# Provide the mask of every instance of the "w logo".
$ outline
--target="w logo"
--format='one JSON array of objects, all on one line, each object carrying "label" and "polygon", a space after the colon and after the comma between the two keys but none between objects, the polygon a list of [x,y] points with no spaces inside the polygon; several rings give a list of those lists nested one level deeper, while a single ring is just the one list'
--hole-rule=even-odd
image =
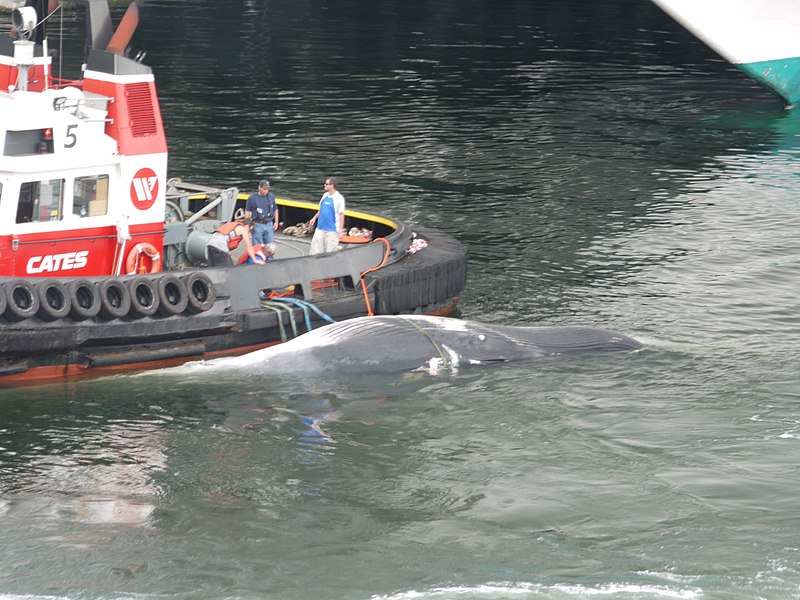
[{"label": "w logo", "polygon": [[152,169],[148,168],[142,168],[136,173],[132,179],[130,187],[130,197],[134,207],[140,210],[145,210],[151,207],[154,203],[158,195],[159,187],[158,177]]}]

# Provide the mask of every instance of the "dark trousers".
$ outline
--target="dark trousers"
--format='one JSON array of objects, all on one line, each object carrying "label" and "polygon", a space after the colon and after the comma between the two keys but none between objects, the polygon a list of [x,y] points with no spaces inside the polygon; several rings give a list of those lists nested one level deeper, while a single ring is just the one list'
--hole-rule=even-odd
[{"label": "dark trousers", "polygon": [[212,246],[207,246],[206,248],[208,263],[208,267],[222,267],[226,266],[228,267],[233,266],[233,261],[229,252],[224,252]]}]

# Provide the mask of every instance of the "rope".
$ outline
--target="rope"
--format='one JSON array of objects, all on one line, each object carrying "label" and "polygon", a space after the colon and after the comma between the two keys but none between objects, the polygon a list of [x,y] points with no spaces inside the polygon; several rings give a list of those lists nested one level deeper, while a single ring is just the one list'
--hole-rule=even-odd
[{"label": "rope", "polygon": [[[282,303],[291,303],[303,310],[307,331],[311,331],[312,327],[308,309],[313,310],[316,314],[329,323],[337,322],[312,303],[292,297],[287,297],[294,292],[286,292],[282,294],[272,291],[268,296],[268,300],[262,301],[262,306],[275,311],[279,314],[278,321],[281,331],[282,341],[286,341],[285,332],[280,316],[278,306]],[[368,316],[374,316],[370,301],[365,279],[366,275],[383,267],[387,261],[391,248],[390,243],[384,238],[376,238],[373,242],[382,241],[385,246],[385,252],[379,265],[361,273],[360,278]],[[313,281],[314,289],[320,289],[324,287],[331,287],[335,284],[330,280]],[[296,337],[297,335],[292,309],[287,307],[291,316],[290,320]],[[426,333],[422,332],[433,344],[444,360],[446,360],[440,349]],[[276,301],[279,305],[273,305]]]},{"label": "rope", "polygon": [[[36,27],[40,26],[53,16],[54,14],[63,8],[63,4],[59,3],[54,10],[45,17],[40,20],[39,23],[37,23]],[[62,14],[62,18],[63,20],[63,16]]]},{"label": "rope", "polygon": [[284,302],[288,302],[294,304],[298,306],[302,309],[306,326],[307,332],[312,330],[309,313],[308,311],[308,307],[304,305],[301,301],[294,302],[294,299],[290,298],[273,298],[272,301]]},{"label": "rope", "polygon": [[[339,282],[335,279],[327,279],[323,280],[315,280],[311,282],[311,287],[312,291],[318,291],[323,289],[339,287]],[[280,292],[274,290],[270,291],[266,298],[269,300],[276,300],[291,297],[295,294],[294,286],[291,286],[291,288],[284,291]]]},{"label": "rope", "polygon": [[276,313],[282,343],[288,340],[282,317],[285,312],[288,315],[294,337],[298,337],[298,333],[292,306],[286,306],[291,303],[303,311],[305,323],[308,332],[313,329],[310,317],[309,310],[313,310],[320,317],[330,323],[335,323],[337,322],[313,304],[296,298],[283,298],[275,297],[261,302],[262,307]]},{"label": "rope", "polygon": [[322,311],[314,304],[300,299],[294,298],[274,297],[276,298],[270,298],[271,301],[285,302],[294,304],[300,307],[304,312],[306,320],[306,324],[308,331],[312,331],[312,327],[308,312],[309,309],[314,311],[319,316],[326,321],[330,323],[336,323],[336,321],[328,315]]},{"label": "rope", "polygon": [[277,320],[280,332],[281,339],[282,343],[288,340],[282,318],[283,313],[288,309],[291,323],[294,331],[295,337],[297,337],[297,333],[295,324],[291,314],[291,308],[279,304],[275,305],[268,301],[264,301],[261,303],[263,308],[270,310],[276,313]]},{"label": "rope", "polygon": [[403,319],[403,321],[412,326],[424,337],[430,342],[437,352],[442,360],[445,366],[451,367],[452,365],[448,355],[444,352],[442,347],[423,329],[416,324],[413,320]]}]

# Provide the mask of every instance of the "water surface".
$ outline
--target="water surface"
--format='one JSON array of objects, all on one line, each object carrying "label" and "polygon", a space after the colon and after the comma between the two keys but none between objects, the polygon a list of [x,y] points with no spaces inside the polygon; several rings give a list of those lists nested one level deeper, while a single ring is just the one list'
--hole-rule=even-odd
[{"label": "water surface", "polygon": [[648,2],[428,2],[144,0],[135,44],[155,70],[171,149],[170,174],[191,181],[250,189],[265,176],[281,194],[317,199],[325,176],[336,175],[350,205],[445,229],[469,247],[469,282],[460,302],[464,317],[497,323],[586,324],[615,329],[646,341],[647,349],[633,354],[575,357],[434,375],[299,381],[256,370],[216,380],[160,373],[0,392],[0,598],[115,599],[507,599],[796,598],[800,587],[800,524],[796,509],[800,456],[800,385],[797,374],[799,258],[797,172],[799,117],[689,36]]}]

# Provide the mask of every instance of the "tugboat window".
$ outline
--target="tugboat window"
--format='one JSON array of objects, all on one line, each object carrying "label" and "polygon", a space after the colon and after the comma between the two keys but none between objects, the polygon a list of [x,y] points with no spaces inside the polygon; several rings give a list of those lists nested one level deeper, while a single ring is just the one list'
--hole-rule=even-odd
[{"label": "tugboat window", "polygon": [[108,203],[109,175],[93,175],[91,176],[79,177],[75,178],[73,188],[73,206],[72,210],[73,214],[82,217],[98,216],[107,214]]},{"label": "tugboat window", "polygon": [[18,223],[56,221],[62,218],[64,179],[55,179],[42,181],[26,182],[21,185],[16,221]]},{"label": "tugboat window", "polygon": [[45,129],[39,129],[18,131],[10,130],[6,131],[5,142],[3,153],[6,156],[21,156],[35,154],[51,154],[54,152],[52,135],[52,130],[49,128]]}]

